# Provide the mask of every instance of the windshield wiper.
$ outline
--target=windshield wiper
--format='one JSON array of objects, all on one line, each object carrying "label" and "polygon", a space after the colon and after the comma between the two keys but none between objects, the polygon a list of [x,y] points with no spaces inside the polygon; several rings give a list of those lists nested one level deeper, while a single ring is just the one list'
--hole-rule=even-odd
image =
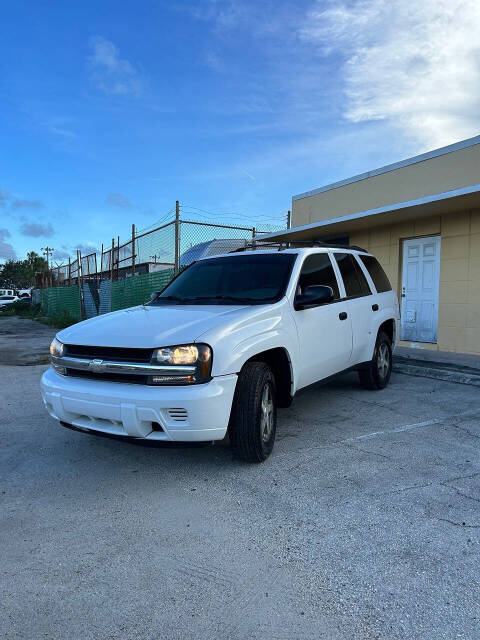
[{"label": "windshield wiper", "polygon": [[176,296],[168,295],[169,296],[164,296],[160,295],[151,302],[156,302],[161,300],[176,301],[182,301],[189,300],[187,297],[187,299]]},{"label": "windshield wiper", "polygon": [[152,301],[153,303],[157,303],[163,300],[166,301],[171,301],[183,303],[194,303],[204,301],[211,301],[230,302],[236,304],[246,304],[268,302],[269,300],[264,300],[252,298],[246,298],[224,295],[198,296],[185,297],[173,296],[159,296]]},{"label": "windshield wiper", "polygon": [[243,304],[247,304],[253,302],[257,302],[261,301],[256,299],[250,298],[244,298],[232,296],[222,295],[214,295],[210,296],[198,296],[184,299],[188,301],[217,300],[222,301],[226,301]]}]

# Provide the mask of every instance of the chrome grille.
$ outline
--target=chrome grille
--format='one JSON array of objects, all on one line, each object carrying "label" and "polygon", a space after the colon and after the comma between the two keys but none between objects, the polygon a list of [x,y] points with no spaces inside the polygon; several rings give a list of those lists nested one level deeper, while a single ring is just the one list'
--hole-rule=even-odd
[{"label": "chrome grille", "polygon": [[69,357],[80,358],[93,359],[112,360],[120,362],[127,362],[150,363],[153,351],[153,349],[94,346],[86,345],[64,344],[65,355]]},{"label": "chrome grille", "polygon": [[154,349],[136,349],[110,348],[73,345],[68,345],[63,356],[52,356],[51,361],[56,371],[62,375],[114,382],[140,384],[154,384],[159,381],[155,378],[165,378],[165,384],[182,384],[186,378],[195,374],[195,366],[174,365],[174,366],[152,363],[150,357]]}]

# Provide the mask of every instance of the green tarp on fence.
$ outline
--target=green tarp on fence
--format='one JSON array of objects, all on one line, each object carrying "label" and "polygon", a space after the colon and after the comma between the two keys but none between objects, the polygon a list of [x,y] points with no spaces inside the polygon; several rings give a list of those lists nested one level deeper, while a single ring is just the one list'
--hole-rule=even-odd
[{"label": "green tarp on fence", "polygon": [[77,285],[67,287],[53,287],[40,290],[40,300],[42,311],[46,316],[62,315],[67,313],[76,320],[80,321],[82,319],[79,292]]},{"label": "green tarp on fence", "polygon": [[[113,282],[111,286],[111,311],[118,310],[141,304],[148,301],[152,292],[163,289],[174,276],[174,269],[166,269],[155,273],[143,274]],[[80,294],[77,285],[68,287],[50,287],[39,291],[41,307],[43,314],[50,317],[67,313],[73,318],[78,321],[82,320]]]},{"label": "green tarp on fence", "polygon": [[112,283],[111,300],[111,311],[122,309],[141,304],[148,301],[152,292],[163,289],[173,277],[174,273],[173,269],[166,269],[155,273],[138,275],[133,277],[120,280]]}]

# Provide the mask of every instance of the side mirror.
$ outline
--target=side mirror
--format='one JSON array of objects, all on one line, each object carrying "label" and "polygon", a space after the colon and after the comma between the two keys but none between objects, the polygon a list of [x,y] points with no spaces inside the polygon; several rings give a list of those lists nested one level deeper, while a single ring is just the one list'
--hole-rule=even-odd
[{"label": "side mirror", "polygon": [[158,291],[153,291],[150,295],[150,301],[152,301],[157,298],[157,296],[162,292]]},{"label": "side mirror", "polygon": [[294,308],[297,310],[301,310],[314,307],[334,301],[334,295],[332,287],[321,285],[314,285],[306,288],[303,294],[298,295],[295,297]]}]

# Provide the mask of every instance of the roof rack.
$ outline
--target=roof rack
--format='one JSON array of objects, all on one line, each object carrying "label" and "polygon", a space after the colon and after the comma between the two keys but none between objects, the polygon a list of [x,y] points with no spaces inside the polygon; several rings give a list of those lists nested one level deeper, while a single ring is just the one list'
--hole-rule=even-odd
[{"label": "roof rack", "polygon": [[246,251],[250,249],[269,248],[276,248],[280,251],[294,247],[310,247],[333,248],[346,249],[359,251],[367,253],[365,249],[356,245],[336,244],[332,244],[317,240],[294,240],[264,241],[260,239],[256,239],[255,241],[247,243],[242,247],[236,249],[230,252],[233,253]]}]

